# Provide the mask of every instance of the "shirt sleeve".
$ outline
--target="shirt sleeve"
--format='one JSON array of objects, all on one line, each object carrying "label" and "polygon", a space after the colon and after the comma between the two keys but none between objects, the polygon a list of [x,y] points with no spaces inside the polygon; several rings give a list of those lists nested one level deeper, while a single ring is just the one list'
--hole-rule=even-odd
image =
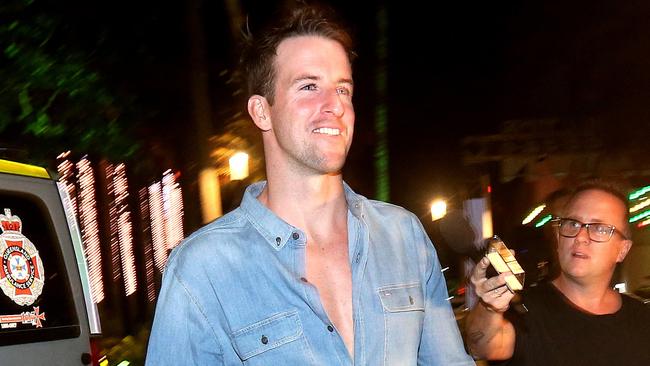
[{"label": "shirt sleeve", "polygon": [[224,365],[221,348],[214,331],[206,318],[205,313],[188,287],[176,274],[173,269],[167,267],[163,280],[162,288],[158,299],[146,357],[146,366],[177,365]]},{"label": "shirt sleeve", "polygon": [[448,299],[448,293],[444,276],[434,247],[419,221],[415,220],[414,228],[416,237],[426,254],[426,268],[422,269],[425,274],[424,288],[425,296],[425,315],[418,356],[418,365],[439,366],[475,366],[474,361],[467,353],[464,347],[461,335],[452,309]]}]

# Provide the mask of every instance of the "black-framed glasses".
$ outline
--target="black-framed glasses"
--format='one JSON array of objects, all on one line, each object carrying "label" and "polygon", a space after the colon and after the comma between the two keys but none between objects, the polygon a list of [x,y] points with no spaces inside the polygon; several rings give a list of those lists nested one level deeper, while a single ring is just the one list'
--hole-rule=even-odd
[{"label": "black-framed glasses", "polygon": [[556,220],[559,232],[560,235],[564,237],[573,238],[577,236],[582,228],[585,227],[587,231],[590,240],[596,242],[606,242],[610,240],[615,231],[617,233],[624,239],[628,238],[613,225],[602,223],[583,223],[575,219],[563,218],[557,218]]}]

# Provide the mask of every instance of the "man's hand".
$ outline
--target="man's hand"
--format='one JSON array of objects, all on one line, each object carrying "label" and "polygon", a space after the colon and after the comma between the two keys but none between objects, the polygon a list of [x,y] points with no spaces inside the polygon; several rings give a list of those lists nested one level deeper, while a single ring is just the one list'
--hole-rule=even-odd
[{"label": "man's hand", "polygon": [[505,312],[509,307],[510,301],[515,295],[507,288],[505,278],[513,275],[509,272],[500,273],[500,275],[489,278],[486,277],[486,272],[490,262],[487,257],[483,257],[477,264],[473,270],[470,282],[474,288],[476,294],[479,298],[482,305],[488,310],[500,313]]}]

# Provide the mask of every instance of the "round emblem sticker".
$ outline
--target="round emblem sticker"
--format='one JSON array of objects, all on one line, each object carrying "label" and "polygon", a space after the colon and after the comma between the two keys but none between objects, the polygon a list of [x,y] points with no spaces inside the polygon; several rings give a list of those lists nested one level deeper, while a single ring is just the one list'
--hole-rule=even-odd
[{"label": "round emblem sticker", "polygon": [[4,209],[5,214],[0,216],[0,223],[2,231],[0,235],[0,253],[1,257],[0,274],[0,287],[5,295],[14,301],[17,305],[25,306],[33,304],[42,292],[44,284],[44,271],[42,261],[36,248],[30,240],[22,234],[22,223],[19,217],[11,214],[11,209]]}]

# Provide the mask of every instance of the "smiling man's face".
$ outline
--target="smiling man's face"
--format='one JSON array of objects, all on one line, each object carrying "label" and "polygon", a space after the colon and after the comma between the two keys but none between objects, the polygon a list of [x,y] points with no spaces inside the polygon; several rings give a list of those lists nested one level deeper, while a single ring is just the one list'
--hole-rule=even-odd
[{"label": "smiling man's face", "polygon": [[338,42],[318,36],[299,36],[286,39],[279,44],[275,63],[276,71],[274,104],[270,107],[271,129],[272,139],[264,143],[278,144],[276,150],[280,156],[274,158],[288,159],[288,165],[299,170],[319,174],[329,174],[339,172],[343,166],[352,141],[355,116],[352,101],[353,87],[351,65],[343,48]]}]

